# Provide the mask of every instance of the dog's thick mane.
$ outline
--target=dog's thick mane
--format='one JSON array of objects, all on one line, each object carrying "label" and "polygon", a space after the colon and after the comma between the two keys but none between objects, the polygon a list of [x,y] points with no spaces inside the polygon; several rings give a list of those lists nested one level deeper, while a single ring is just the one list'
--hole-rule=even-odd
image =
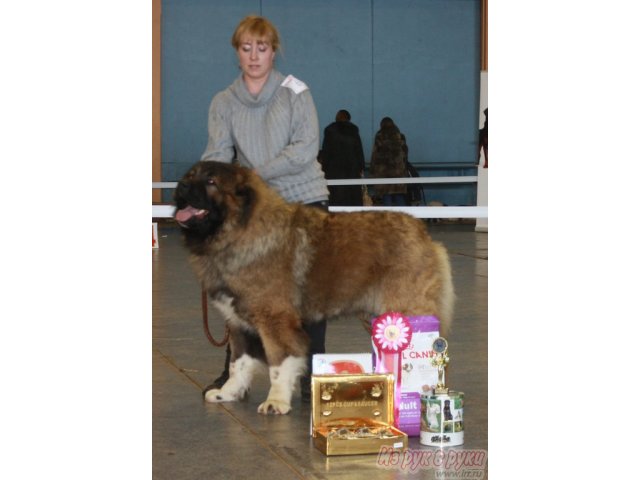
[{"label": "dog's thick mane", "polygon": [[[236,193],[241,192],[245,203],[225,212],[226,217],[221,228],[213,232],[209,238],[205,239],[203,248],[192,249],[191,262],[199,276],[206,279],[205,284],[212,284],[215,280],[216,285],[207,285],[213,290],[222,286],[216,281],[231,273],[242,269],[280,249],[285,245],[308,246],[308,236],[304,227],[309,227],[310,219],[319,228],[328,214],[320,210],[298,204],[287,203],[278,193],[273,190],[254,172],[244,167],[234,166],[236,173]],[[308,248],[295,248],[296,255],[291,260],[295,266],[294,270],[302,283],[310,261],[309,253],[301,254]],[[315,213],[311,216],[300,213],[300,209],[310,209]],[[299,228],[292,224],[300,223]]]}]

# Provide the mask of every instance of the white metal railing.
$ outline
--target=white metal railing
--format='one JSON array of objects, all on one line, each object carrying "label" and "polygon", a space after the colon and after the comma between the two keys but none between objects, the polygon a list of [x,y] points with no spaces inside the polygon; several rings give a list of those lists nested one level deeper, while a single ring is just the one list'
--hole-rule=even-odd
[{"label": "white metal railing", "polygon": [[[364,207],[332,206],[328,209],[333,212],[370,211],[378,211],[385,210],[408,213],[418,218],[488,218],[488,206],[458,206],[436,207],[411,206],[401,207],[386,207],[382,206],[370,207]],[[171,205],[152,205],[152,218],[169,218],[173,217],[175,210],[175,206]]]},{"label": "white metal railing", "polygon": [[[428,206],[384,207],[385,206],[367,207],[332,206],[328,208],[331,212],[376,211],[384,210],[404,212],[419,218],[488,218],[488,206],[448,206],[444,207]],[[388,184],[422,184],[455,183],[477,183],[478,176],[450,176],[446,177],[422,177],[400,178],[372,178],[350,179],[339,179],[327,180],[328,185],[365,185]],[[170,218],[174,216],[175,206],[163,204],[164,205],[152,205],[152,218]],[[168,189],[175,188],[178,182],[152,182],[152,189]]]},{"label": "white metal railing", "polygon": [[[478,176],[448,176],[446,177],[421,177],[399,178],[371,178],[349,179],[337,179],[327,180],[327,184],[331,186],[356,185],[402,184],[427,184],[450,183],[477,183]],[[178,182],[152,182],[152,188],[167,189],[176,187]]]}]

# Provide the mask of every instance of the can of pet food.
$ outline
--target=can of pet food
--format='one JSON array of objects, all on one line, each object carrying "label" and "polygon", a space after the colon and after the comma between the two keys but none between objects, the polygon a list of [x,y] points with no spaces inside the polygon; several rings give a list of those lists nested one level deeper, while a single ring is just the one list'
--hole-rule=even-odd
[{"label": "can of pet food", "polygon": [[449,391],[447,394],[421,395],[421,416],[420,443],[424,445],[439,447],[463,445],[464,441],[464,426],[463,417],[464,395],[462,392]]}]

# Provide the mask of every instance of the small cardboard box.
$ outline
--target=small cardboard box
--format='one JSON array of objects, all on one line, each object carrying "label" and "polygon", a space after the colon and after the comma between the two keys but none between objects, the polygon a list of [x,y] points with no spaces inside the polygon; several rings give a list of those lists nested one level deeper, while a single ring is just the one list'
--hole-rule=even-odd
[{"label": "small cardboard box", "polygon": [[152,249],[156,249],[159,248],[158,237],[158,227],[156,222],[152,222]]},{"label": "small cardboard box", "polygon": [[[312,374],[350,374],[373,373],[373,355],[370,353],[340,353],[336,354],[314,354],[312,360]],[[311,413],[309,434],[313,437],[313,416]]]},{"label": "small cardboard box", "polygon": [[312,418],[314,445],[326,455],[345,455],[378,453],[382,446],[404,451],[408,446],[408,436],[393,426],[393,374],[343,374],[341,375],[312,375]]},{"label": "small cardboard box", "polygon": [[373,361],[371,353],[342,353],[338,354],[317,354],[313,355],[312,366],[312,374],[346,374],[373,373]]}]

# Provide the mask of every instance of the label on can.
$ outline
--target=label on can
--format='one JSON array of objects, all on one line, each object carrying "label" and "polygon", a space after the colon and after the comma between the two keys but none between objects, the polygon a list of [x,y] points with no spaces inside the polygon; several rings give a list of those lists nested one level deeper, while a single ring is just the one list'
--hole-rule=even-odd
[{"label": "label on can", "polygon": [[463,417],[464,395],[462,392],[456,392],[450,391],[449,394],[430,395],[421,397],[421,416],[420,443],[425,445],[441,447],[446,446],[454,446],[463,444],[464,440],[464,428]]}]

